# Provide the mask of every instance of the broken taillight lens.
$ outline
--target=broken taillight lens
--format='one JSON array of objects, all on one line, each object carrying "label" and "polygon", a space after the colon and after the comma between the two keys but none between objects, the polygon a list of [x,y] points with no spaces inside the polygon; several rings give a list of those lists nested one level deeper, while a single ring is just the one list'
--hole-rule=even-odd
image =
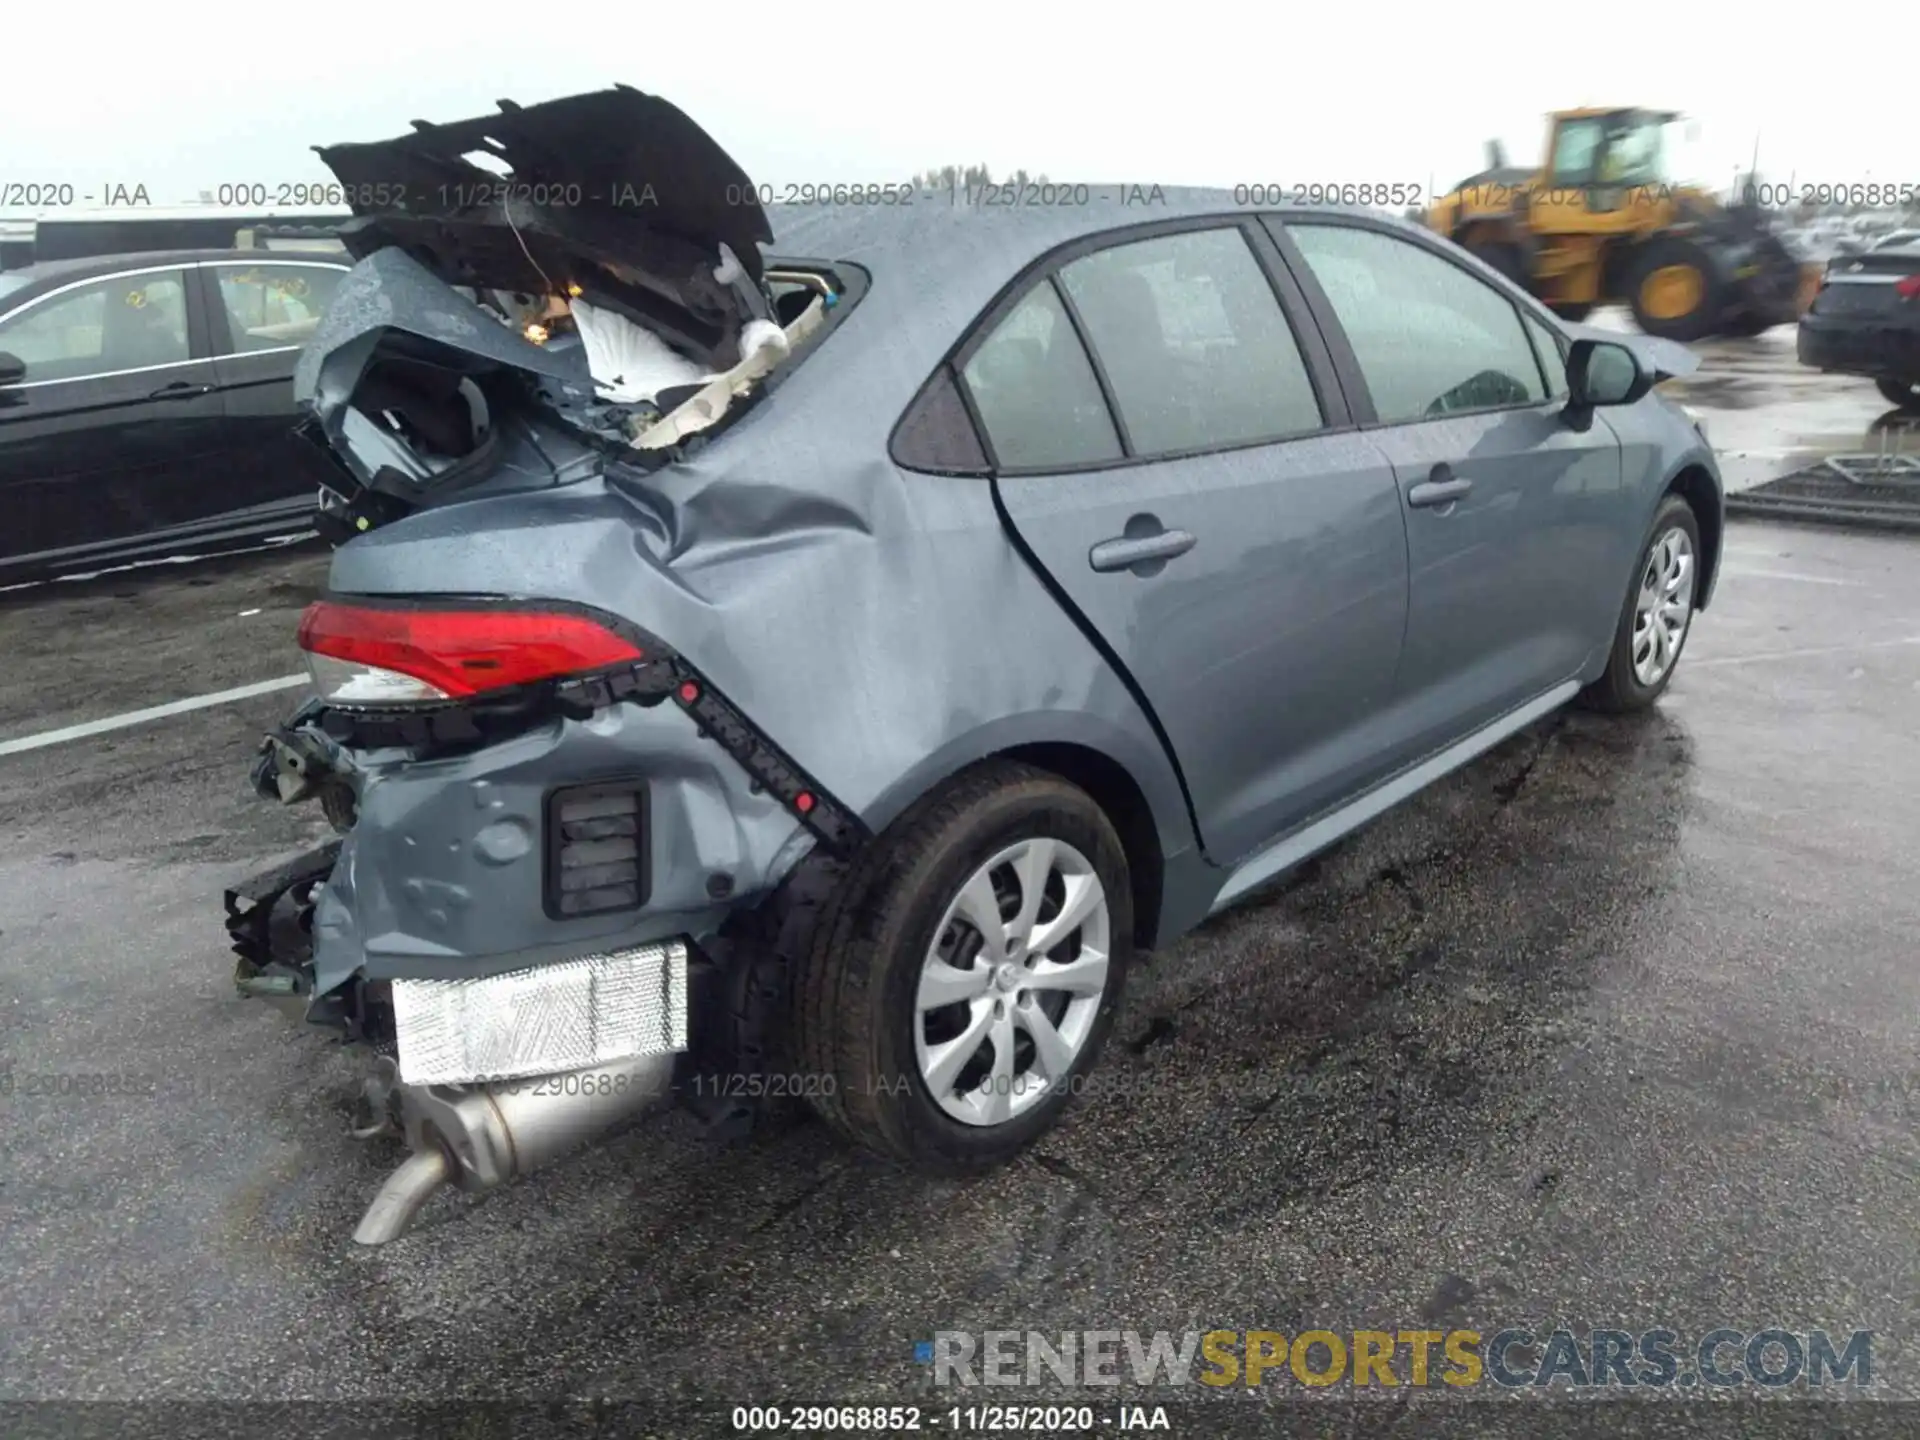
[{"label": "broken taillight lens", "polygon": [[323,600],[308,606],[297,633],[316,691],[324,701],[346,705],[386,705],[455,700],[648,658],[640,647],[605,624],[585,615],[536,609],[379,607]]}]

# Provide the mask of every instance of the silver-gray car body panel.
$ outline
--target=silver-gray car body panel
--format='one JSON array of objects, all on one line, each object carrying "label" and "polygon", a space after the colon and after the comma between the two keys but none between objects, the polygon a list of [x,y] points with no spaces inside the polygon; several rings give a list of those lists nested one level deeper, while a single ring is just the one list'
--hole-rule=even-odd
[{"label": "silver-gray car body panel", "polygon": [[[340,596],[487,595],[576,602],[618,615],[662,639],[876,833],[943,778],[986,756],[1029,745],[1077,746],[1120,766],[1137,789],[1165,867],[1158,942],[1204,917],[1236,861],[1317,823],[1527,700],[1597,674],[1651,513],[1675,473],[1697,465],[1719,486],[1710,450],[1678,409],[1656,397],[1598,416],[1590,449],[1560,437],[1552,407],[1342,433],[1068,477],[983,478],[909,472],[889,458],[889,434],[922,384],[1000,294],[1056,247],[1125,225],[1208,215],[1232,225],[1251,218],[1220,194],[1170,194],[1156,206],[1100,205],[998,213],[934,199],[892,211],[775,208],[776,253],[859,267],[869,283],[851,313],[706,449],[658,471],[612,464],[603,476],[535,493],[478,496],[428,508],[350,541],[335,554],[329,585]],[[465,975],[679,933],[702,937],[778,881],[810,844],[801,827],[675,709],[621,706],[451,759],[365,758],[361,814],[316,914],[316,958],[323,989],[353,975]],[[655,782],[654,898],[636,915],[556,923],[538,905],[538,846],[515,852],[544,787],[635,773]],[[1468,696],[1432,663],[1416,605],[1475,615],[1511,599],[1466,576],[1468,557],[1517,538],[1533,506],[1549,506],[1549,542],[1501,561],[1538,603],[1507,647],[1509,670]],[[1075,532],[1186,495],[1204,568],[1065,579]],[[1445,520],[1403,505],[1408,479],[1461,446],[1520,452],[1536,441],[1549,461],[1509,460],[1502,501],[1431,552],[1411,538],[1415,524]],[[361,317],[340,319],[342,375],[382,322],[446,341],[445,299],[378,254],[362,262]],[[502,363],[538,369],[497,321],[485,352]],[[704,881],[721,870],[734,882],[726,905],[709,901]],[[335,359],[319,353],[302,360],[318,394]],[[1101,585],[1115,598],[1063,606],[1056,592],[1091,595]],[[386,273],[398,276],[411,298],[378,299]],[[1279,524],[1265,498],[1278,490],[1291,500]],[[1049,516],[1079,517],[1051,539]]]}]

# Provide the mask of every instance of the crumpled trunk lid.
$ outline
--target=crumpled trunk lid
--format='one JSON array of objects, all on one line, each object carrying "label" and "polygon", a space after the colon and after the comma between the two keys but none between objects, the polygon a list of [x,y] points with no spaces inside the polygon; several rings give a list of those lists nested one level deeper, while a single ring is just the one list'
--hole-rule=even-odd
[{"label": "crumpled trunk lid", "polygon": [[358,261],[296,366],[295,396],[312,417],[303,432],[335,456],[339,493],[322,495],[322,526],[335,540],[398,517],[430,499],[567,483],[599,473],[610,458],[646,472],[668,462],[664,449],[720,420],[732,400],[785,358],[794,334],[772,318],[773,295],[760,248],[772,231],[750,179],[710,137],[669,102],[621,87],[524,107],[502,100],[498,114],[442,125],[416,121],[414,133],[379,142],[315,148],[339,178],[357,216],[341,237]]},{"label": "crumpled trunk lid", "polygon": [[[676,239],[711,257],[723,243],[738,257],[756,283],[760,277],[758,246],[772,240],[771,226],[749,178],[733,158],[686,114],[662,98],[619,86],[527,106],[501,100],[499,114],[443,124],[416,121],[412,133],[384,141],[315,147],[320,157],[340,180],[352,210],[366,222],[350,231],[349,247],[363,255],[384,245],[440,237],[457,253],[461,246],[513,239],[512,231],[529,223],[588,252],[629,255],[641,234]],[[465,158],[476,154],[491,158],[490,167]]]}]

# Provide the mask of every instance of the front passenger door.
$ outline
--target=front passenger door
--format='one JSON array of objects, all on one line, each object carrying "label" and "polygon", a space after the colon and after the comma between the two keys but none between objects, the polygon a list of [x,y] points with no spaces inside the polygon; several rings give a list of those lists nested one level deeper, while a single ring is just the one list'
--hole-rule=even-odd
[{"label": "front passenger door", "polygon": [[1452,257],[1383,228],[1329,220],[1284,227],[1330,315],[1333,344],[1348,346],[1374,417],[1369,436],[1391,457],[1405,510],[1410,564],[1409,622],[1395,693],[1425,751],[1440,748],[1577,675],[1605,636],[1594,633],[1595,595],[1620,593],[1614,542],[1624,485],[1618,443],[1605,423],[1577,431],[1564,422],[1565,383],[1557,352],[1543,357],[1532,337],[1551,343],[1553,332],[1506,293]]}]

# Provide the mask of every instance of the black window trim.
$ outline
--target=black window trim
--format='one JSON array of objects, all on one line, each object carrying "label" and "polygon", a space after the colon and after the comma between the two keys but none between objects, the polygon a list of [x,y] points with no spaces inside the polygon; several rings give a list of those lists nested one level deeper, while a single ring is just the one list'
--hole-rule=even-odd
[{"label": "black window trim", "polygon": [[[1358,428],[1345,385],[1301,287],[1284,264],[1264,225],[1244,210],[1232,209],[1110,227],[1063,242],[1020,268],[966,328],[901,413],[889,437],[889,454],[897,466],[917,472],[976,477],[1060,476],[1130,468],[1347,433]],[[1086,338],[1079,316],[1057,275],[1067,264],[1097,251],[1174,234],[1226,228],[1238,229],[1266,278],[1297,345],[1323,417],[1322,426],[1312,430],[1180,450],[1048,466],[1003,465],[964,378],[964,367],[1006,316],[1042,283],[1051,283],[1067,312],[1098,382],[1124,452],[1129,450],[1124,423],[1117,413],[1104,369]],[[985,471],[938,469],[906,462],[897,451],[906,416],[939,379],[942,369],[948,370],[988,462]]]},{"label": "black window trim", "polygon": [[[1335,367],[1348,394],[1358,430],[1367,431],[1394,426],[1424,424],[1473,416],[1564,409],[1564,400],[1553,398],[1546,371],[1522,317],[1532,316],[1563,346],[1571,343],[1557,316],[1540,301],[1501,277],[1479,274],[1464,251],[1453,253],[1435,237],[1386,218],[1342,212],[1302,210],[1269,210],[1260,212],[1264,224],[1302,293],[1334,356]],[[1349,340],[1323,289],[1288,231],[1297,224],[1371,230],[1408,243],[1455,267],[1509,302],[1532,355],[1546,399],[1447,412],[1441,415],[1382,421]]]},{"label": "black window trim", "polygon": [[[1131,433],[1104,363],[1091,338],[1090,332],[1063,278],[1064,265],[1053,270],[1030,293],[1036,293],[1043,285],[1050,286],[1072,329],[1083,353],[1090,366],[1107,411],[1121,453],[1117,459],[1135,458],[1137,454]],[[960,373],[961,384],[965,385],[965,373],[963,369]]]},{"label": "black window trim", "polygon": [[[1522,308],[1520,312],[1525,332],[1541,373],[1543,388],[1547,395],[1548,403],[1562,403],[1571,396],[1558,396],[1554,393],[1552,377],[1548,373],[1536,336],[1541,330],[1550,336],[1565,372],[1570,352],[1570,339],[1558,329],[1547,327],[1529,310]],[[1528,326],[1527,321],[1535,321],[1533,326]]]}]

